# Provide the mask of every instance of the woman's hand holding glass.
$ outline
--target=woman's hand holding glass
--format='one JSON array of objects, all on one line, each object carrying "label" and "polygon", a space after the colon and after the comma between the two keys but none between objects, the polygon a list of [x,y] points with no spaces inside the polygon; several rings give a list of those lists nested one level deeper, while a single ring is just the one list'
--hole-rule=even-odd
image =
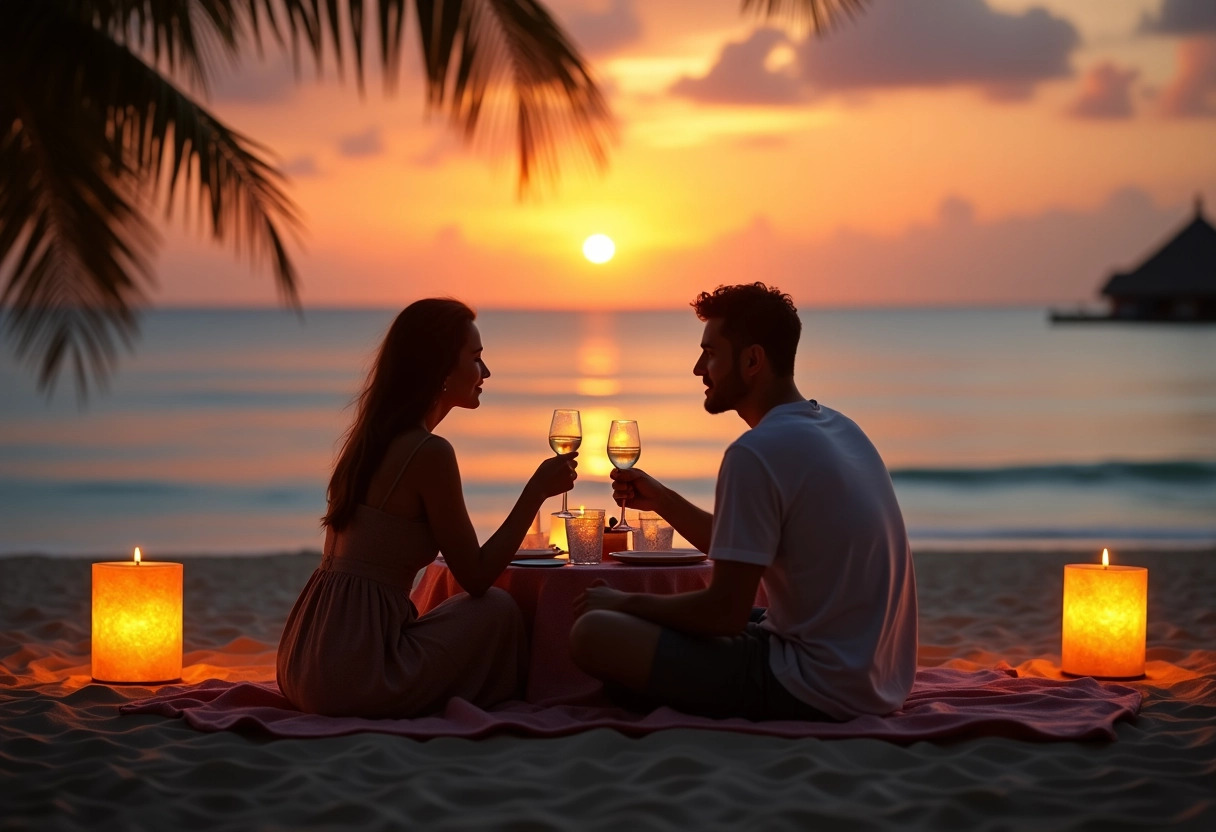
[{"label": "woman's hand holding glass", "polygon": [[[580,412],[574,409],[558,409],[553,412],[549,433],[549,443],[554,452],[560,456],[577,450],[580,446],[582,437]],[[575,516],[568,510],[567,501],[567,493],[569,489],[564,489],[563,493],[562,510],[554,515],[563,518],[569,518]]]},{"label": "woman's hand holding glass", "polygon": [[572,488],[577,477],[577,451],[548,458],[542,461],[531,478],[530,483],[535,488],[546,498],[566,493]]}]

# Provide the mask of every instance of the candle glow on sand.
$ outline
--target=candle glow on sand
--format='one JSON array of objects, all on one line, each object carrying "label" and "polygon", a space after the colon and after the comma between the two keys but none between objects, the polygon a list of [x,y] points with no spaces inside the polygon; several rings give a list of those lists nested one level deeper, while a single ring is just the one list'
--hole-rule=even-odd
[{"label": "candle glow on sand", "polygon": [[1146,634],[1147,568],[1109,565],[1109,550],[1103,549],[1102,564],[1070,564],[1065,566],[1062,627],[1061,670],[1071,675],[1107,678],[1136,678],[1144,675]]},{"label": "candle glow on sand", "polygon": [[138,546],[131,561],[93,563],[92,568],[92,629],[91,676],[95,681],[111,683],[160,683],[179,680],[182,672],[183,568],[181,563],[159,562],[144,562]]}]

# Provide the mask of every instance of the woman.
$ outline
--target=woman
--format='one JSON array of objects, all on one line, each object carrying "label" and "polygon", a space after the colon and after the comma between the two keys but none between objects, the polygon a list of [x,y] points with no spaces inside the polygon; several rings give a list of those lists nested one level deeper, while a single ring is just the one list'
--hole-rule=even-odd
[{"label": "woman", "polygon": [[[521,615],[510,595],[491,585],[512,559],[543,501],[574,486],[577,452],[545,459],[538,467],[499,530],[480,546],[465,506],[457,463],[451,444],[431,432],[452,408],[477,409],[484,380],[489,378],[473,310],[453,299],[424,299],[409,305],[396,319],[381,345],[329,484],[324,555],[289,616],[278,652],[277,674],[280,691],[301,711],[330,715],[373,717],[408,717],[437,710],[454,695],[484,706],[515,696],[523,682],[527,648]],[[454,596],[421,618],[408,598],[413,578],[439,551],[466,594]]]}]

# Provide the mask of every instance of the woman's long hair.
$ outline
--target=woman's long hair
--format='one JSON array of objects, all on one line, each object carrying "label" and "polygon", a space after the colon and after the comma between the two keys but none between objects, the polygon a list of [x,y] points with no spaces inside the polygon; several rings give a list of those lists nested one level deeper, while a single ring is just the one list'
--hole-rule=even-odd
[{"label": "woman's long hair", "polygon": [[452,372],[467,341],[469,325],[477,316],[471,308],[454,299],[430,298],[414,302],[399,314],[386,335],[357,402],[356,416],[347,433],[328,487],[328,510],[321,523],[336,531],[345,527],[366,495],[371,479],[393,439],[403,432],[418,426],[440,396],[445,378]]}]

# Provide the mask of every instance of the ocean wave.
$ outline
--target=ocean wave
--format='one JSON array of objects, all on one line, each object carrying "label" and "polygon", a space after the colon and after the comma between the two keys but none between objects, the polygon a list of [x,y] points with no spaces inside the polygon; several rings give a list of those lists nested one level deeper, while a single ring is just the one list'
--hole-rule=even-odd
[{"label": "ocean wave", "polygon": [[10,479],[0,477],[0,497],[10,505],[19,503],[45,506],[47,500],[98,500],[124,502],[137,500],[156,508],[170,506],[210,508],[223,504],[259,506],[323,505],[325,482],[321,481],[301,484],[224,484],[161,480],[41,480]]},{"label": "ocean wave", "polygon": [[1025,526],[984,527],[912,527],[907,531],[912,541],[1010,541],[1087,541],[1092,540],[1158,542],[1184,542],[1216,545],[1216,527],[1201,528],[1098,526],[1047,527],[1030,524]]},{"label": "ocean wave", "polygon": [[931,484],[962,487],[1028,485],[1068,485],[1121,484],[1135,482],[1147,482],[1171,485],[1216,485],[1216,461],[1159,460],[1138,462],[1116,461],[1075,464],[1046,464],[976,468],[964,467],[937,468],[925,467],[896,468],[891,471],[892,480],[898,484]]}]

